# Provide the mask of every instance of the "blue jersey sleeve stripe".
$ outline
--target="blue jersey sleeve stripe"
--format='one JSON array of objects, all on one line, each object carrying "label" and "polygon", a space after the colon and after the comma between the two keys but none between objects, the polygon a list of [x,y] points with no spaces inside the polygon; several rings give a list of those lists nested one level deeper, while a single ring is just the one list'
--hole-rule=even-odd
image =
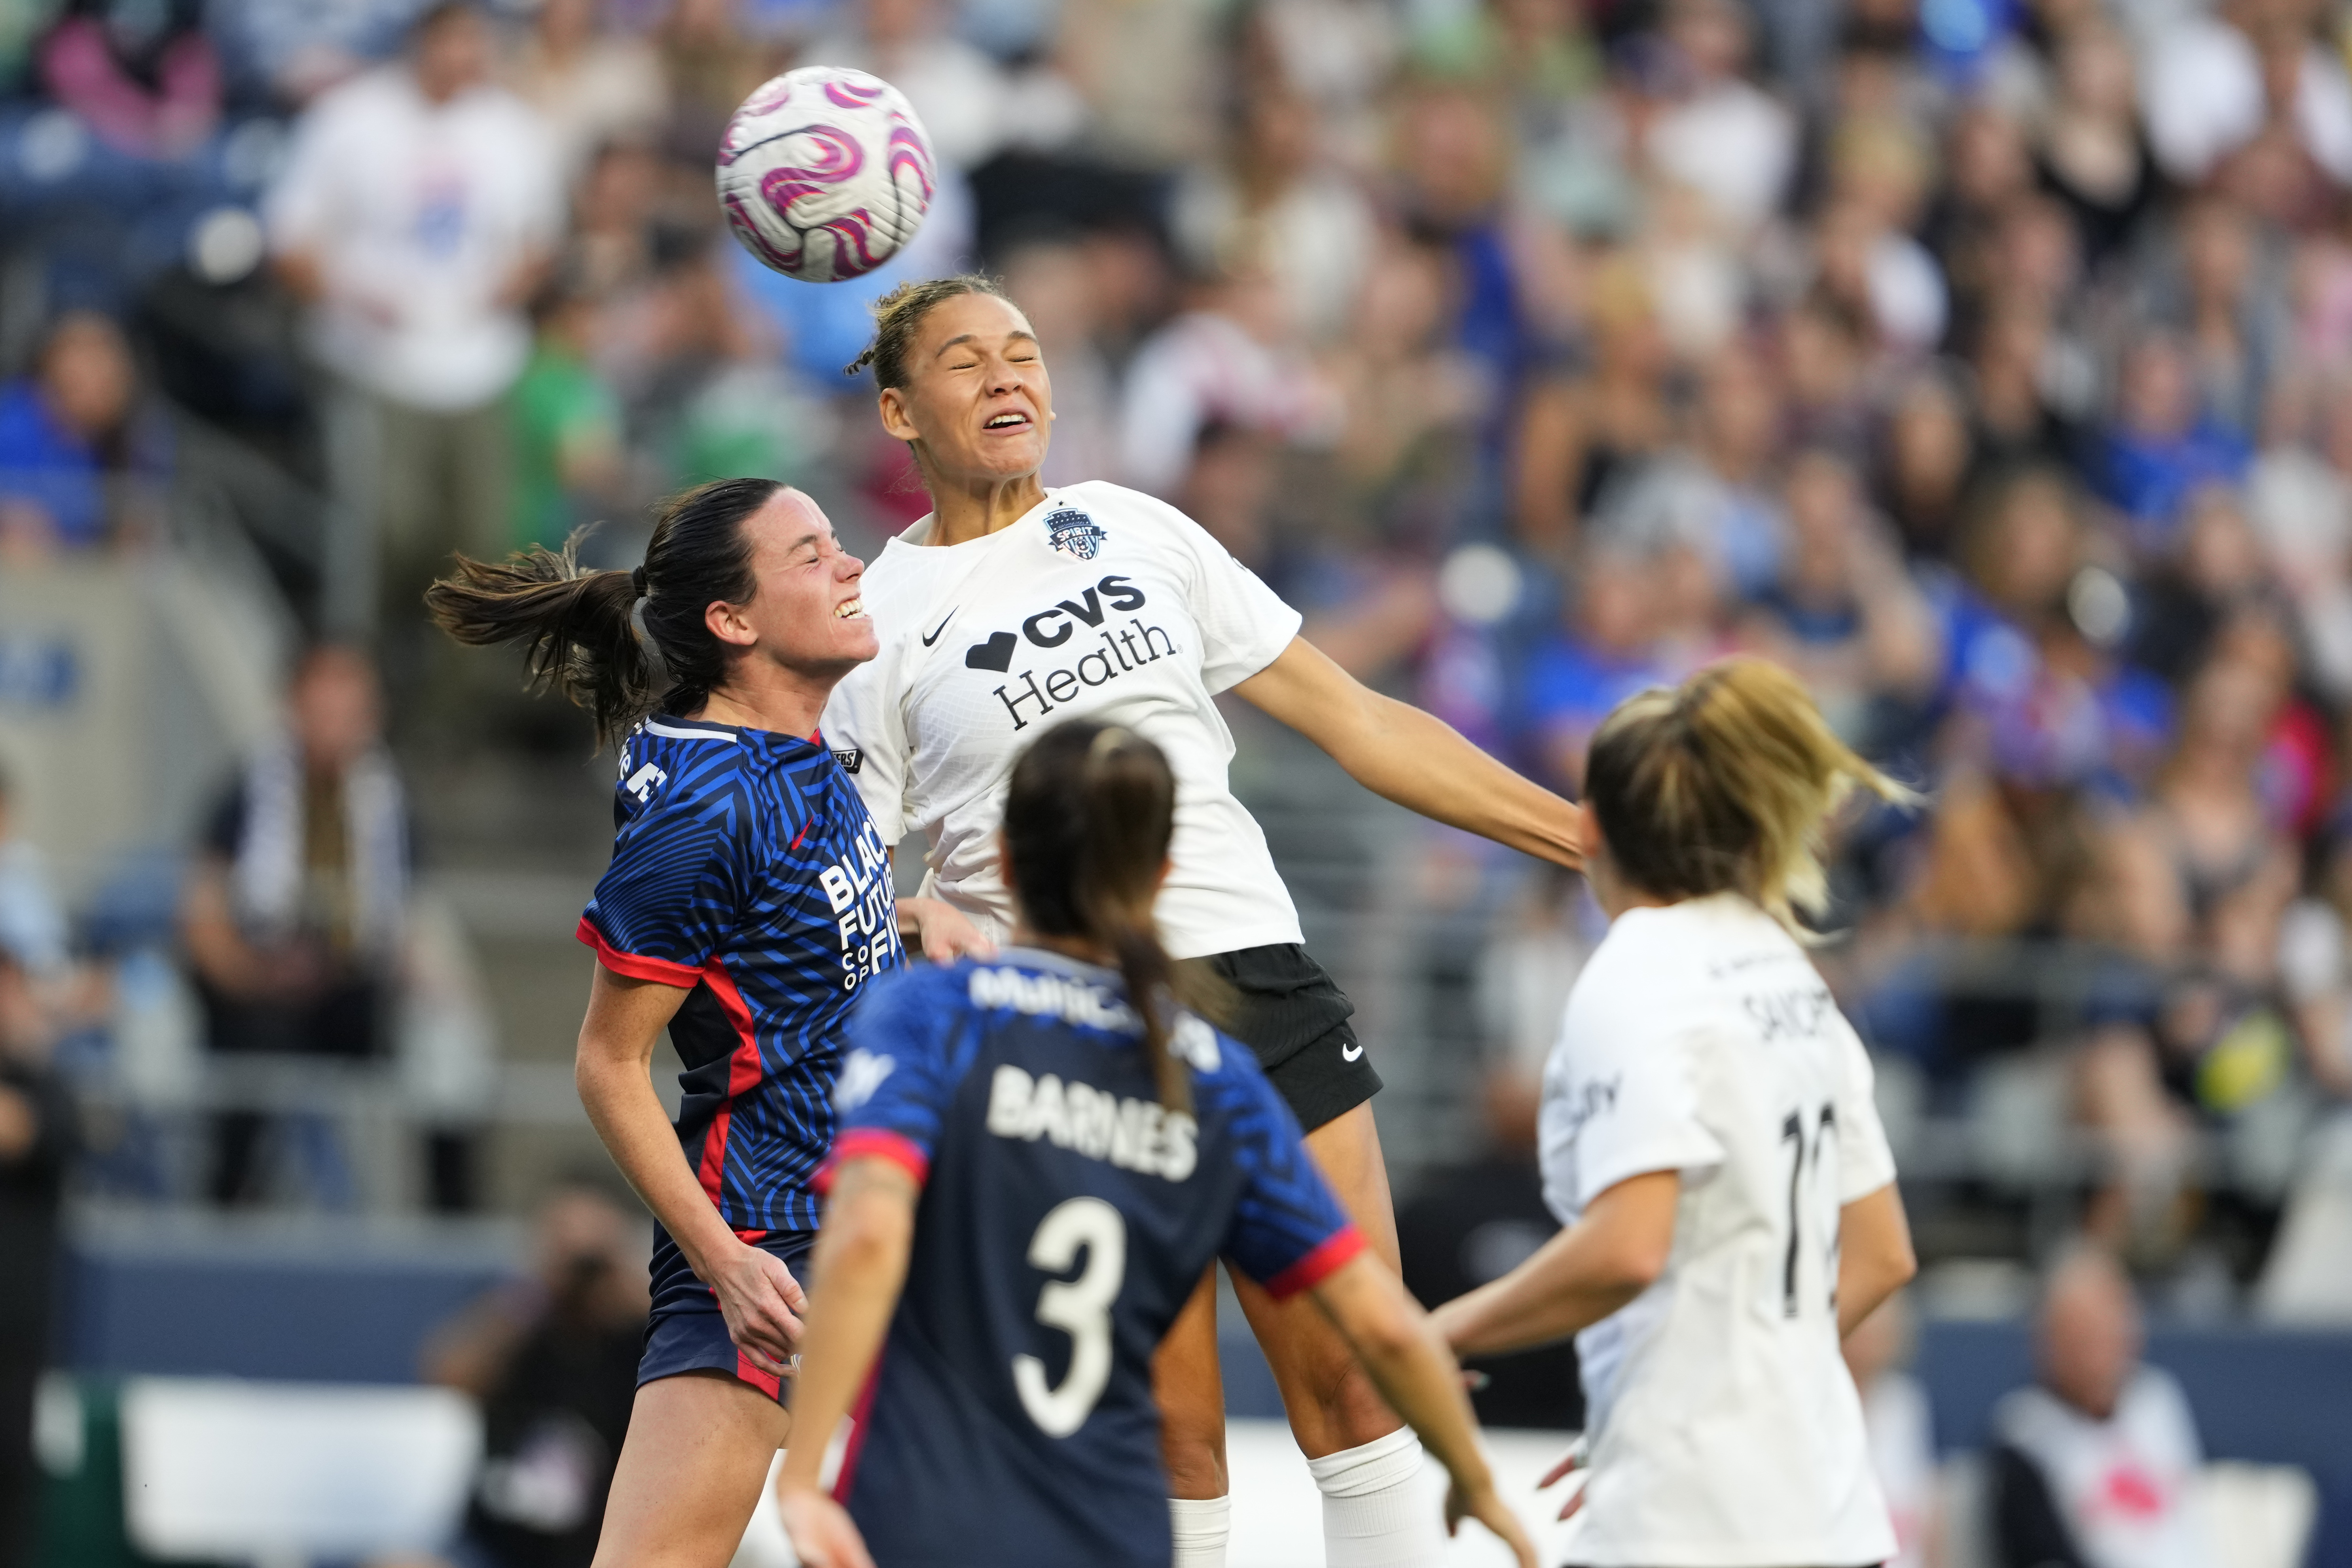
[{"label": "blue jersey sleeve stripe", "polygon": [[812,1179],[812,1187],[821,1194],[829,1193],[841,1167],[854,1161],[871,1158],[884,1159],[906,1171],[919,1187],[928,1181],[929,1157],[919,1142],[898,1132],[877,1127],[861,1127],[849,1130],[841,1134],[826,1161]]},{"label": "blue jersey sleeve stripe", "polygon": [[691,990],[704,978],[699,970],[669,960],[622,952],[613,946],[587,915],[583,916],[575,931],[578,940],[594,949],[602,967],[625,977]]},{"label": "blue jersey sleeve stripe", "polygon": [[1263,1282],[1267,1293],[1276,1300],[1285,1300],[1322,1282],[1363,1252],[1368,1245],[1363,1235],[1354,1225],[1348,1225],[1270,1279]]}]

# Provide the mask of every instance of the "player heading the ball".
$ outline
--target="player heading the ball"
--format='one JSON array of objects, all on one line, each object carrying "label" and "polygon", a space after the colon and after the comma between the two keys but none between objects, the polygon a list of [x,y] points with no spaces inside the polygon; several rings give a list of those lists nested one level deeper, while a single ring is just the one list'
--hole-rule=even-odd
[{"label": "player heading the ball", "polygon": [[[1493,1488],[1455,1363],[1397,1279],[1370,1256],[1305,1149],[1297,1123],[1249,1051],[1178,1004],[1176,973],[1153,927],[1152,906],[1168,868],[1177,782],[1160,748],[1124,727],[1077,720],[1046,731],[1015,763],[1005,805],[1001,849],[1018,912],[1013,945],[996,960],[901,972],[878,981],[856,1018],[836,1101],[843,1129],[827,1172],[831,1199],[813,1261],[821,1282],[807,1316],[795,1440],[779,1479],[784,1520],[803,1561],[816,1567],[1165,1568],[1173,1552],[1151,1358],[1209,1264],[1220,1255],[1277,1297],[1308,1293],[1454,1479],[1445,1515],[1479,1518],[1533,1568],[1533,1547]],[[834,1499],[818,1489],[824,1446],[864,1388]]]}]

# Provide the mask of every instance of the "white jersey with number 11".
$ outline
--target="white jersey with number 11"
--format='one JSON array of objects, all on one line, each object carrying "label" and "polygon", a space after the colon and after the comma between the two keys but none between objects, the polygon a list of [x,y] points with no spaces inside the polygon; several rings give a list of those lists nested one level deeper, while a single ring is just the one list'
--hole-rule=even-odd
[{"label": "white jersey with number 11", "polygon": [[1635,1175],[1674,1169],[1683,1178],[1672,1252],[1665,1272],[1634,1301],[1578,1336],[1591,1447],[1586,1497],[1569,1541],[1568,1561],[1594,1567],[1765,1568],[1773,1564],[1866,1564],[1892,1558],[1897,1545],[1869,1461],[1858,1395],[1841,1358],[1834,1298],[1840,1208],[1893,1182],[1895,1168],[1873,1100],[1869,1059],[1801,947],[1752,901],[1727,894],[1623,912],[1577,981],[1545,1076],[1541,1152],[1547,1203],[1570,1225],[1600,1193]]}]

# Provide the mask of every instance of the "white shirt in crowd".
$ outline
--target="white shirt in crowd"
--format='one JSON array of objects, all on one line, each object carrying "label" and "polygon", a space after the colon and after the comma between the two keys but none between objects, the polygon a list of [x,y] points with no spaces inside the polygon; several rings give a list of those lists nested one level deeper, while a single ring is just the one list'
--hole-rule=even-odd
[{"label": "white shirt in crowd", "polygon": [[519,302],[499,302],[520,262],[558,238],[563,188],[548,136],[535,113],[506,89],[483,85],[436,105],[421,94],[409,69],[398,64],[375,69],[323,95],[299,123],[288,167],[268,197],[268,218],[274,249],[309,252],[323,268],[324,296],[312,322],[315,349],[330,367],[388,398],[420,408],[454,412],[482,406],[505,393],[527,361],[531,337]]},{"label": "white shirt in crowd", "polygon": [[1750,900],[1727,893],[1622,913],[1579,977],[1545,1076],[1540,1147],[1546,1202],[1570,1225],[1600,1194],[1634,1175],[1675,1170],[1683,1181],[1666,1270],[1632,1303],[1578,1335],[1591,1447],[1585,1500],[1567,1542],[1567,1560],[1601,1568],[1673,1563],[1693,1568],[1886,1562],[1897,1548],[1868,1450],[1859,1398],[1841,1356],[1833,1296],[1840,1209],[1894,1180],[1894,1163],[1872,1098],[1872,1069],[1863,1047],[1799,943]]},{"label": "white shirt in crowd", "polygon": [[1306,444],[1324,443],[1336,435],[1341,410],[1335,396],[1301,356],[1268,345],[1225,315],[1201,310],[1180,316],[1160,329],[1138,350],[1128,374],[1120,435],[1121,474],[1138,486],[1160,494],[1172,494],[1181,486],[1202,430],[1221,421]]},{"label": "white shirt in crowd", "polygon": [[1163,502],[1103,481],[1049,488],[1043,502],[1004,530],[952,546],[926,546],[930,517],[892,540],[865,572],[862,597],[880,634],[880,653],[837,686],[822,721],[826,740],[848,768],[887,842],[919,828],[929,837],[929,887],[1003,941],[1011,931],[1013,902],[999,873],[996,839],[1012,769],[1022,751],[1052,726],[1080,717],[1128,726],[1166,752],[1178,784],[1171,872],[1156,907],[1163,942],[1179,959],[1301,940],[1297,916],[1257,825],[1231,793],[1226,773],[1234,745],[1213,697],[1268,666],[1297,636],[1302,618],[1193,521]]},{"label": "white shirt in crowd", "polygon": [[[2183,19],[2160,33],[2147,54],[2141,100],[2152,149],[2165,172],[2185,184],[2198,184],[2220,161],[2260,134],[2271,114],[2259,54],[2247,34],[2218,16],[2200,16]],[[2342,67],[2315,42],[2306,45],[2288,116],[2304,149],[2336,182],[2352,181],[2352,87]]]},{"label": "white shirt in crowd", "polygon": [[2177,1382],[2159,1369],[2143,1366],[2133,1374],[2109,1419],[2099,1421],[2036,1386],[2006,1394],[1994,1410],[1993,1428],[2000,1440],[2027,1458],[2039,1472],[2069,1533],[2089,1568],[2205,1568],[2209,1561],[2196,1485],[2202,1464],[2201,1447],[2187,1401]]}]

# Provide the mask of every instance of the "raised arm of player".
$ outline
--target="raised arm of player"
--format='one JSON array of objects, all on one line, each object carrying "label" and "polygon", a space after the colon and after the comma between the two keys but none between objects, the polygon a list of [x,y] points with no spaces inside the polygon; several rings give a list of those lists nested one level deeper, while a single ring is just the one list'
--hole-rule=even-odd
[{"label": "raised arm of player", "polygon": [[578,1042],[574,1078],[584,1109],[617,1166],[678,1246],[698,1277],[712,1288],[735,1345],[764,1372],[788,1376],[800,1335],[803,1292],[780,1259],[739,1239],[704,1192],[680,1151],[678,1137],[651,1083],[650,1064],[656,1040],[691,993],[684,988],[620,975],[599,964]]},{"label": "raised arm of player", "polygon": [[794,1434],[778,1479],[780,1511],[800,1561],[810,1568],[875,1568],[848,1512],[821,1489],[820,1475],[827,1446],[869,1375],[894,1313],[906,1276],[919,1188],[907,1169],[887,1158],[869,1157],[845,1160],[835,1173],[827,1212],[810,1264],[821,1282],[821,1303],[809,1316],[803,1344],[804,1369],[793,1393]]},{"label": "raised arm of player", "polygon": [[1916,1273],[1917,1264],[1906,1215],[1896,1185],[1891,1183],[1841,1206],[1838,1239],[1837,1310],[1840,1337],[1848,1334]]},{"label": "raised arm of player", "polygon": [[1633,1176],[1601,1192],[1579,1219],[1508,1274],[1437,1308],[1433,1317],[1448,1344],[1459,1354],[1494,1354],[1534,1347],[1568,1337],[1618,1310],[1645,1290],[1663,1273],[1671,1253],[1680,1184],[1679,1172],[1669,1170]]},{"label": "raised arm of player", "polygon": [[1351,1346],[1382,1395],[1446,1468],[1452,1482],[1445,1507],[1449,1534],[1465,1516],[1476,1518],[1511,1548],[1521,1568],[1537,1568],[1537,1555],[1521,1522],[1500,1499],[1475,1438],[1476,1426],[1457,1365],[1427,1316],[1409,1296],[1396,1277],[1367,1255],[1360,1254],[1312,1288],[1313,1299]]},{"label": "raised arm of player", "polygon": [[1424,816],[1566,867],[1578,867],[1582,858],[1573,805],[1495,760],[1438,718],[1364,686],[1304,638],[1294,638],[1273,662],[1232,689],[1314,742],[1368,789]]}]

